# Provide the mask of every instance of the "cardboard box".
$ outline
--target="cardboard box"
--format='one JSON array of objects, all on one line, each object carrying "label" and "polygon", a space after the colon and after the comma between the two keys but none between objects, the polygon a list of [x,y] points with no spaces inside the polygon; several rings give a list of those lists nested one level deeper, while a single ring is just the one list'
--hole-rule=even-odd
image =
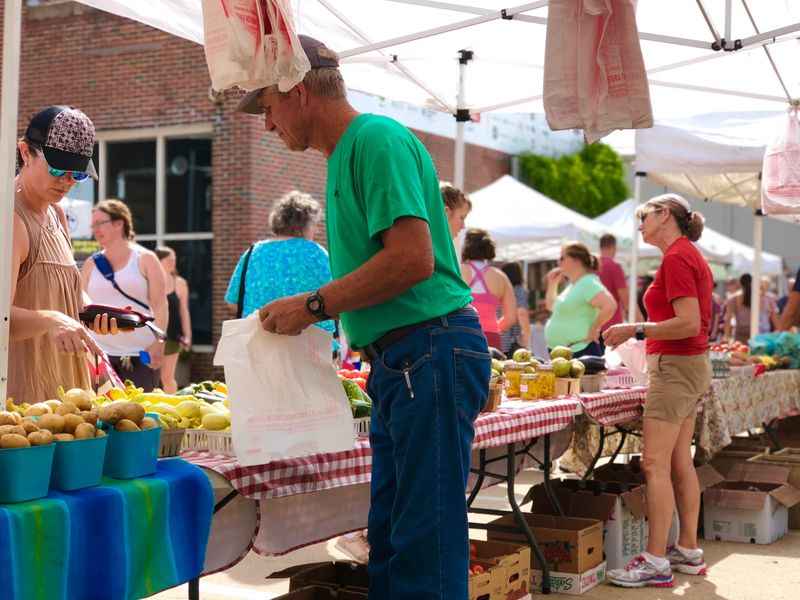
[{"label": "cardboard box", "polygon": [[[550,569],[556,571],[577,574],[586,572],[603,562],[603,523],[596,519],[573,518],[530,513],[524,515],[541,550]],[[515,542],[528,542],[523,534],[489,530],[488,535],[489,539]],[[516,521],[513,515],[506,515],[492,522],[497,525],[514,526]],[[530,553],[530,569],[542,569],[533,552]]]},{"label": "cardboard box", "polygon": [[367,592],[369,585],[369,578],[366,565],[344,561],[337,561],[333,562],[315,563],[295,566],[272,574],[267,579],[289,578],[289,591],[311,586],[325,587],[334,591],[345,588],[353,590]]},{"label": "cardboard box", "polygon": [[787,483],[791,469],[781,466],[752,463],[742,463],[734,467],[725,481],[707,489],[703,494],[704,510],[704,534],[706,539],[768,544],[780,539],[788,530],[788,508],[800,502],[800,491]]},{"label": "cardboard box", "polygon": [[[782,466],[790,469],[788,483],[794,487],[800,489],[800,448],[786,448],[774,453],[764,453],[751,458],[749,462]],[[789,529],[800,529],[800,503],[788,509],[788,525]]]},{"label": "cardboard box", "polygon": [[[607,565],[604,561],[601,564],[584,573],[578,574],[555,572],[549,572],[549,580],[552,593],[557,593],[573,595],[580,595],[602,583],[606,578]],[[542,571],[538,570],[532,571],[534,589],[539,589],[542,582]]]},{"label": "cardboard box", "polygon": [[[630,485],[624,483],[612,482],[570,480],[552,481],[552,487],[566,516],[604,521],[604,551],[608,569],[622,568],[633,558],[646,549],[648,531],[646,517],[644,486],[638,484]],[[538,514],[558,515],[545,493],[543,484],[532,487],[533,505],[532,511]]]},{"label": "cardboard box", "polygon": [[368,600],[368,595],[362,592],[346,590],[335,591],[328,587],[318,586],[311,586],[298,589],[276,598],[275,600]]},{"label": "cardboard box", "polygon": [[469,600],[504,600],[505,568],[486,561],[479,561],[469,561],[473,563],[477,562],[486,568],[486,572],[476,575],[470,575],[468,582],[468,596]]},{"label": "cardboard box", "polygon": [[489,541],[470,540],[470,544],[474,545],[477,552],[476,556],[478,561],[485,561],[503,568],[503,585],[501,589],[502,600],[517,600],[529,594],[530,588],[531,549],[527,544],[509,543]]},{"label": "cardboard box", "polygon": [[719,451],[710,461],[710,465],[726,479],[735,465],[746,462],[755,456],[762,454],[768,454],[770,450],[769,446],[757,440],[753,440],[749,438],[733,438],[733,442],[728,446]]}]

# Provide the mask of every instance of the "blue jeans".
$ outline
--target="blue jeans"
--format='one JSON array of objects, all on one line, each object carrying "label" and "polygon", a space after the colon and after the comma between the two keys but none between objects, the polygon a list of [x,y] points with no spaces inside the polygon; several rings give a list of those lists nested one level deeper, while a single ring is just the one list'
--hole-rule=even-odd
[{"label": "blue jeans", "polygon": [[469,555],[467,510],[465,490],[469,473],[475,419],[487,400],[490,365],[487,342],[482,333],[476,312],[470,308],[441,318],[443,324],[420,328],[393,344],[372,362],[368,388],[373,401],[370,440],[372,451],[371,505],[369,516],[368,536],[371,549],[369,565],[371,600],[467,600]]}]

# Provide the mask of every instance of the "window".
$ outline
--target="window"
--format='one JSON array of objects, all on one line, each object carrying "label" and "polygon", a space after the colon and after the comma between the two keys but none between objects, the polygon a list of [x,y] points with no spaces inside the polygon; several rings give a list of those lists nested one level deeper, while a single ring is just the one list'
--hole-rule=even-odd
[{"label": "window", "polygon": [[176,252],[178,273],[188,281],[190,296],[189,303],[193,329],[193,343],[196,350],[210,352],[212,337],[211,271],[213,234],[211,230],[212,200],[212,154],[211,125],[204,125],[115,132],[99,132],[101,166],[100,199],[117,198],[125,202],[132,210],[138,242],[149,249],[162,245],[171,247]]}]

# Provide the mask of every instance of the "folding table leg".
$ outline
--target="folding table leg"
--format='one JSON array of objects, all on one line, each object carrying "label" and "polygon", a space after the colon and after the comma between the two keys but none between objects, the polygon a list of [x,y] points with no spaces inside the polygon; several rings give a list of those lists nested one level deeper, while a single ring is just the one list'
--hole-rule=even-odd
[{"label": "folding table leg", "polygon": [[776,431],[772,425],[765,422],[762,426],[770,439],[774,447],[773,450],[781,450],[782,447],[778,439]]},{"label": "folding table leg", "polygon": [[600,438],[599,443],[599,447],[591,463],[582,478],[584,480],[588,479],[592,474],[597,463],[601,457],[603,452],[606,437],[607,437],[606,431],[604,426],[600,425],[599,428]]},{"label": "folding table leg", "polygon": [[467,500],[467,506],[470,508],[481,489],[485,478],[486,462],[486,450],[482,448],[479,452],[479,469],[471,471],[477,474],[476,482]]},{"label": "folding table leg", "polygon": [[543,437],[544,441],[544,457],[542,463],[544,479],[543,482],[545,492],[551,504],[555,509],[559,516],[564,516],[563,510],[550,484],[551,461],[550,458],[550,434],[547,434]]},{"label": "folding table leg", "polygon": [[189,600],[200,600],[199,591],[199,578],[194,578],[188,582],[188,596]]},{"label": "folding table leg", "polygon": [[507,492],[508,500],[518,526],[526,537],[530,546],[542,568],[543,577],[542,580],[542,594],[550,594],[549,569],[544,556],[532,532],[529,527],[519,506],[516,499],[514,487],[515,483],[516,465],[515,444],[511,443],[507,448]]}]

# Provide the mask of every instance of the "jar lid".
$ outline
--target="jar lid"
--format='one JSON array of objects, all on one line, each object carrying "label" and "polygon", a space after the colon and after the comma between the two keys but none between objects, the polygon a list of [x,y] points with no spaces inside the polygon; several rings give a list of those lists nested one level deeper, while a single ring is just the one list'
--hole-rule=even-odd
[{"label": "jar lid", "polygon": [[539,365],[541,366],[537,367],[537,371],[551,372],[554,370],[553,369],[552,365]]},{"label": "jar lid", "polygon": [[510,362],[504,366],[504,370],[508,370],[521,371],[526,368],[531,366],[531,362]]}]

